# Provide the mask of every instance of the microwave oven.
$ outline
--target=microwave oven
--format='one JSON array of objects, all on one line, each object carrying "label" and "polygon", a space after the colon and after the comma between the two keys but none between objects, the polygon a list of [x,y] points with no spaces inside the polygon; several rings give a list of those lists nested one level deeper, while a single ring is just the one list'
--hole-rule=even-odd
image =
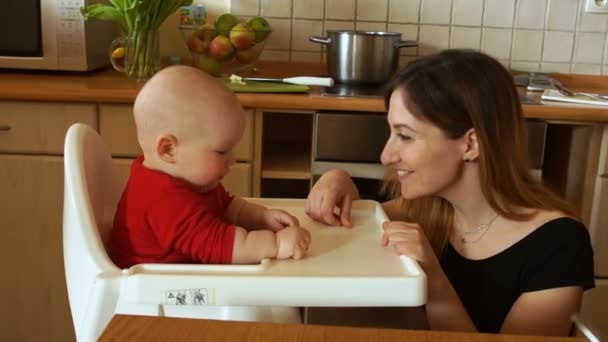
[{"label": "microwave oven", "polygon": [[79,9],[103,1],[81,0],[2,0],[3,9],[0,13],[0,57],[0,68],[53,70],[86,71],[95,69],[108,65],[110,44],[118,35],[118,26],[115,22],[93,19],[85,21]]}]

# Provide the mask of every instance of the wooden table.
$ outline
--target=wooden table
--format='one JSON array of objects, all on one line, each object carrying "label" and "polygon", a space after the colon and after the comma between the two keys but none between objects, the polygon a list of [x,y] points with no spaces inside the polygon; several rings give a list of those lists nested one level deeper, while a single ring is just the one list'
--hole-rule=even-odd
[{"label": "wooden table", "polygon": [[140,316],[124,315],[115,315],[101,337],[99,341],[214,341],[232,342],[241,341],[282,342],[290,341],[303,342],[315,341],[320,342],[395,341],[442,341],[475,342],[495,341],[502,342],[540,342],[544,341],[581,342],[588,342],[584,337],[572,338],[545,337],[468,333],[441,332],[410,330],[340,327],[330,326],[228,321]]}]

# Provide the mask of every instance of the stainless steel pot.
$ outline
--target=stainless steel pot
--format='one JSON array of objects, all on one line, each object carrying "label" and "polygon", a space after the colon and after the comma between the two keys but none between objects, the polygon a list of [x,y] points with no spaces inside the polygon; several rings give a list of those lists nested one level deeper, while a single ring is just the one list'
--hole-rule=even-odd
[{"label": "stainless steel pot", "polygon": [[401,41],[401,33],[387,32],[368,32],[358,31],[328,30],[326,38],[311,36],[310,41],[327,45],[327,63],[329,75],[338,83],[349,84],[381,83],[388,80],[398,67],[399,59],[399,48],[417,46],[417,41]]}]

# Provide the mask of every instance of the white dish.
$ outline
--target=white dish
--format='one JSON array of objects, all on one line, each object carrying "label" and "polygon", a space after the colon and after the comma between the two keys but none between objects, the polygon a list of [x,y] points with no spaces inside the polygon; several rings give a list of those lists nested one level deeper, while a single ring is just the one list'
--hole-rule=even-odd
[{"label": "white dish", "polygon": [[572,96],[567,96],[554,89],[546,89],[541,96],[542,102],[546,104],[554,105],[556,102],[560,102],[569,103],[569,105],[576,104],[585,105],[585,107],[594,107],[605,108],[608,104],[608,100],[601,100],[591,97],[582,95]]}]

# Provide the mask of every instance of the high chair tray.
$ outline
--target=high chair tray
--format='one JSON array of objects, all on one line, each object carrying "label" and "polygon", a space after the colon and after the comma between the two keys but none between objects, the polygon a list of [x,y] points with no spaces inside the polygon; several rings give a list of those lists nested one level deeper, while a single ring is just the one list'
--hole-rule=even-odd
[{"label": "high chair tray", "polygon": [[312,220],[304,213],[305,199],[252,199],[250,201],[274,208],[285,210],[298,218],[301,226],[309,230],[311,234],[311,245],[306,257],[300,260],[266,260],[256,265],[213,265],[139,264],[128,269],[126,299],[141,303],[201,305],[262,305],[285,306],[420,306],[426,303],[426,276],[416,261],[408,257],[394,255],[391,248],[381,246],[381,222],[388,220],[379,202],[367,200],[354,201],[351,214],[354,227],[348,228],[325,225]]}]

